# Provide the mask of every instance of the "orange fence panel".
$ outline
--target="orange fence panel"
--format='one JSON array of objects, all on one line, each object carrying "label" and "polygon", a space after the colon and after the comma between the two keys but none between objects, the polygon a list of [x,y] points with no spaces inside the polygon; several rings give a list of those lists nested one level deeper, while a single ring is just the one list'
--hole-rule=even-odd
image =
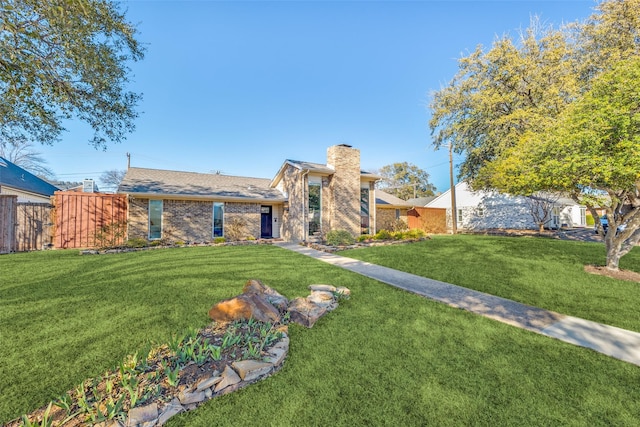
[{"label": "orange fence panel", "polygon": [[103,246],[107,240],[110,245],[120,244],[124,242],[125,236],[123,231],[126,227],[127,211],[127,195],[92,193],[69,192],[55,192],[55,230],[54,247],[59,248],[87,248]]},{"label": "orange fence panel", "polygon": [[409,229],[420,229],[428,233],[435,234],[444,234],[447,232],[446,217],[446,209],[442,208],[436,208],[414,207],[407,212]]}]

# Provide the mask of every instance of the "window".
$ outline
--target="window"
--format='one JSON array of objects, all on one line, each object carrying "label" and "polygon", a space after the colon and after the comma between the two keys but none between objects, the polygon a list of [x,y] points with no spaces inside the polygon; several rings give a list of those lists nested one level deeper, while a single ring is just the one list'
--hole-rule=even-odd
[{"label": "window", "polygon": [[369,213],[369,188],[361,188],[361,198],[360,202],[361,206],[361,234],[369,234],[370,230]]},{"label": "window", "polygon": [[586,207],[580,207],[580,225],[582,226],[586,226],[587,222],[586,221]]},{"label": "window", "polygon": [[400,209],[395,209],[395,219],[398,220],[400,219]]},{"label": "window", "polygon": [[308,222],[308,233],[310,237],[321,232],[321,183],[312,183],[310,182],[308,186],[308,207],[309,211]]},{"label": "window", "polygon": [[223,219],[224,213],[224,203],[218,202],[214,202],[213,207],[213,237],[224,237],[224,223]]},{"label": "window", "polygon": [[463,209],[459,208],[461,209],[457,209],[457,224],[462,224],[463,220]]},{"label": "window", "polygon": [[483,217],[485,213],[483,207],[478,207],[476,212],[478,217]]},{"label": "window", "polygon": [[150,240],[162,238],[162,224],[163,202],[162,200],[149,200],[149,238]]}]

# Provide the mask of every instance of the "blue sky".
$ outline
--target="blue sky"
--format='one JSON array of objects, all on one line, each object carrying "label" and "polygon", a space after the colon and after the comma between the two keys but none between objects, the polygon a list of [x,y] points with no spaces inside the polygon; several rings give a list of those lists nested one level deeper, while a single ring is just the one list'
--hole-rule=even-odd
[{"label": "blue sky", "polygon": [[448,188],[448,152],[434,151],[428,126],[430,94],[448,82],[457,71],[457,59],[481,44],[488,47],[496,37],[528,27],[532,15],[539,15],[543,22],[555,25],[584,18],[593,13],[594,0],[553,1],[241,1],[128,1],[123,3],[130,21],[138,24],[140,40],[148,47],[144,61],[133,64],[132,90],[144,93],[135,130],[123,144],[111,144],[105,153],[88,146],[89,130],[79,123],[69,123],[62,141],[51,147],[38,147],[60,180],[98,179],[104,170],[127,168],[126,152],[131,153],[131,166],[272,178],[286,158],[325,163],[327,147],[345,142],[361,150],[362,169],[374,170],[390,163],[408,161],[427,171],[440,192]]}]

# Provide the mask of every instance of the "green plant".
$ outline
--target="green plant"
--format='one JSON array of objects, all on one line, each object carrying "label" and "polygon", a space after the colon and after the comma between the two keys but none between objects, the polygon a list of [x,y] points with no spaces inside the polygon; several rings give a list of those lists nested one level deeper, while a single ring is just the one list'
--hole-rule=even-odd
[{"label": "green plant", "polygon": [[118,246],[122,244],[125,236],[126,236],[127,226],[126,222],[122,221],[123,222],[114,222],[104,225],[96,232],[94,237],[97,247],[102,248],[110,248]]},{"label": "green plant", "polygon": [[408,226],[407,222],[399,218],[398,217],[391,225],[391,231],[394,232],[406,231],[409,230],[409,226]]},{"label": "green plant", "polygon": [[372,237],[376,240],[389,240],[393,238],[393,237],[390,231],[384,229],[379,231]]},{"label": "green plant", "polygon": [[355,239],[352,234],[345,230],[332,230],[327,233],[325,237],[325,241],[328,245],[337,246],[344,246],[351,245],[355,243]]},{"label": "green plant", "polygon": [[225,243],[226,242],[226,238],[224,237],[218,237],[214,238],[214,243],[217,244]]},{"label": "green plant", "polygon": [[357,238],[358,242],[364,242],[373,238],[372,237],[370,234],[362,234]]},{"label": "green plant", "polygon": [[207,350],[210,356],[214,361],[218,361],[221,360],[222,356],[222,347],[211,344],[210,343],[207,349]]},{"label": "green plant", "polygon": [[38,422],[39,421],[31,421],[27,415],[23,415],[22,417],[23,427],[48,427],[52,426],[53,421],[50,417],[50,410],[51,412],[52,403],[49,403],[46,409],[42,415],[42,419]]},{"label": "green plant", "polygon": [[166,377],[167,382],[169,386],[174,387],[178,385],[179,381],[179,376],[180,368],[181,368],[179,364],[177,365],[172,369],[170,364],[166,363],[164,366],[164,370]]},{"label": "green plant", "polygon": [[241,240],[249,235],[247,228],[247,223],[246,219],[242,217],[235,216],[226,220],[224,229],[224,233],[227,238],[231,241],[237,241]]},{"label": "green plant", "polygon": [[127,375],[121,379],[121,383],[123,388],[127,391],[129,398],[131,408],[135,407],[138,401],[139,397],[139,393],[138,386],[139,382],[137,376],[133,375]]},{"label": "green plant", "polygon": [[155,247],[159,246],[163,246],[167,244],[166,243],[163,239],[158,239],[156,240],[152,240],[149,244],[149,246]]},{"label": "green plant", "polygon": [[142,238],[130,238],[125,242],[125,246],[131,248],[141,248],[146,247],[150,244],[149,243],[146,239]]}]

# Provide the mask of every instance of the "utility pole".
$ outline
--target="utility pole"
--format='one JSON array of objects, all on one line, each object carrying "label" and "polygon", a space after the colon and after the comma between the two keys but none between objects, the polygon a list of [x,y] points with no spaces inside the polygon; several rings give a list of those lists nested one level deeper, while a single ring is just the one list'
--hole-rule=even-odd
[{"label": "utility pole", "polygon": [[452,234],[457,234],[457,215],[456,200],[455,187],[453,167],[452,145],[450,141],[449,146],[449,160],[450,166],[449,170],[450,174],[451,202],[451,208],[452,230]]},{"label": "utility pole", "polygon": [[131,168],[130,167],[130,160],[131,156],[129,152],[126,153],[127,159],[127,169]]}]

